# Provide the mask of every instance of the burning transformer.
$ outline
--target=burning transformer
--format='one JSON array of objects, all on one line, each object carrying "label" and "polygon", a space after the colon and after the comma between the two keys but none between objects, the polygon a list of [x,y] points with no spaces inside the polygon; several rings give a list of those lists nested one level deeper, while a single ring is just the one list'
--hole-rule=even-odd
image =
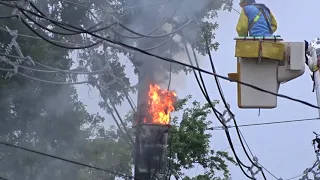
[{"label": "burning transformer", "polygon": [[[133,125],[136,130],[135,162],[135,177],[139,176],[141,178],[153,179],[156,173],[159,174],[164,174],[166,170],[167,141],[168,139],[168,131],[170,127],[170,113],[174,111],[174,103],[176,99],[176,93],[172,91],[167,90],[163,90],[157,85],[149,84],[144,90],[139,92],[138,103],[138,108],[137,112],[135,116]],[[146,95],[148,95],[146,99]]]}]

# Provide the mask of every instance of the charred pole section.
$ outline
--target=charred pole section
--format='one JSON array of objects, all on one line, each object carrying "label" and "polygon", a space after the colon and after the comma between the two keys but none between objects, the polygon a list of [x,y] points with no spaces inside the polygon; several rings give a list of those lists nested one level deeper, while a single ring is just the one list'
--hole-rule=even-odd
[{"label": "charred pole section", "polygon": [[[166,155],[169,124],[158,124],[153,121],[153,116],[149,112],[150,107],[148,102],[150,97],[149,98],[150,85],[154,85],[157,81],[156,79],[155,72],[151,69],[155,68],[155,66],[150,59],[140,64],[138,68],[139,69],[138,82],[139,80],[138,91],[138,96],[137,111],[134,119],[133,126],[135,129],[135,169],[134,176],[136,180],[149,180],[156,179],[157,174],[161,174],[166,172]],[[151,57],[141,54],[136,54],[136,58],[142,60]]]},{"label": "charred pole section", "polygon": [[[149,180],[158,179],[161,175],[166,173],[166,155],[169,124],[157,123],[152,120],[154,120],[152,116],[149,112],[150,108],[148,100],[149,100],[149,95],[150,85],[165,85],[168,79],[169,66],[170,63],[164,62],[150,56],[137,52],[135,52],[129,57],[135,68],[135,71],[138,75],[138,87],[137,110],[134,116],[132,125],[133,125],[135,132],[135,140],[134,161],[135,165],[134,176],[136,180]],[[142,34],[147,34],[160,37],[156,38],[145,37],[129,39],[131,38],[121,38],[123,43],[128,44],[133,44],[137,47],[141,48],[164,57],[171,57],[171,52],[172,36],[160,36],[167,33],[168,33],[163,24],[165,19],[170,20],[173,16],[179,6],[171,3],[166,4],[159,4],[145,8],[140,8],[136,10],[132,10],[134,15],[126,16],[125,21],[120,21],[128,24],[129,27]],[[125,31],[121,33],[136,37],[137,35]],[[136,5],[137,1],[132,1],[132,5]],[[168,43],[163,44],[164,40]]]}]

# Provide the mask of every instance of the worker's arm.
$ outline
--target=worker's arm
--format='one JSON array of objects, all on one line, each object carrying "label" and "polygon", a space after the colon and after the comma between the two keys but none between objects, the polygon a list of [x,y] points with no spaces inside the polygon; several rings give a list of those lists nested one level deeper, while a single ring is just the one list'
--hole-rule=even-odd
[{"label": "worker's arm", "polygon": [[275,16],[271,13],[270,12],[271,20],[271,25],[273,33],[277,30],[277,22]]},{"label": "worker's arm", "polygon": [[238,22],[236,28],[236,30],[238,34],[238,36],[248,36],[248,19],[243,9],[242,9]]}]

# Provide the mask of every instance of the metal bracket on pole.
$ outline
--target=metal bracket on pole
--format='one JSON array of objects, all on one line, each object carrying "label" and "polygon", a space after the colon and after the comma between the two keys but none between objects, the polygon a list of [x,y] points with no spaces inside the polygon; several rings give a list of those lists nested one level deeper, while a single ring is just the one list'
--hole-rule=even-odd
[{"label": "metal bracket on pole", "polygon": [[[256,180],[255,176],[260,172],[262,171],[262,166],[261,168],[258,162],[258,158],[257,157],[253,157],[253,159],[254,165],[253,163],[249,169],[248,169],[251,174],[252,178],[255,180]],[[257,170],[254,171],[255,166],[256,167],[258,167]]]},{"label": "metal bracket on pole", "polygon": [[20,47],[16,40],[18,36],[18,32],[17,30],[13,30],[9,29],[6,25],[6,29],[8,33],[12,36],[12,39],[5,49],[5,55],[10,55],[13,49],[14,48],[16,52],[19,56],[20,58],[15,59],[15,62],[10,61],[10,59],[9,58],[5,56],[1,56],[0,58],[0,62],[1,61],[13,66],[13,72],[8,72],[5,77],[5,79],[8,78],[12,77],[14,74],[18,73],[18,68],[21,63],[26,60],[30,64],[35,65],[31,58],[28,56],[26,57],[24,56]]},{"label": "metal bracket on pole", "polygon": [[[229,102],[227,105],[227,110],[226,108],[220,116],[220,118],[223,124],[222,129],[224,130],[228,130],[226,129],[231,128],[230,124],[229,126],[227,125],[230,121],[234,119],[234,116],[229,112],[230,106]],[[228,116],[227,118],[225,117]],[[228,127],[225,127],[226,126]]]},{"label": "metal bracket on pole", "polygon": [[[302,178],[299,180],[320,180],[320,173],[319,169],[320,161],[320,154],[318,151],[316,154],[317,158],[316,162],[313,164],[311,168],[307,168],[303,173],[304,174]],[[310,179],[309,176],[310,172],[313,176],[313,179]]]}]

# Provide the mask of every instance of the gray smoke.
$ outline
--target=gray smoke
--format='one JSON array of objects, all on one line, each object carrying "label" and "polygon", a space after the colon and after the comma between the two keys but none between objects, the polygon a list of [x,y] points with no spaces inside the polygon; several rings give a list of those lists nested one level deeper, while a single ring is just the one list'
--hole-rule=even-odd
[{"label": "gray smoke", "polygon": [[[206,8],[210,2],[210,0],[193,1],[194,0],[178,0],[173,2],[171,1],[150,5],[141,9],[141,12],[132,18],[127,26],[131,29],[145,34],[151,32],[154,28],[159,27],[159,29],[153,35],[165,34],[171,32],[177,28],[172,26],[172,22],[183,24],[189,20],[194,18],[197,14],[202,12]],[[181,73],[171,72],[169,63],[146,55],[135,55],[135,61],[139,61],[140,67],[140,76],[151,78],[154,82],[166,88],[166,84],[168,84],[168,79],[170,73],[175,87],[182,87],[185,83],[185,74]],[[189,43],[195,43],[198,41],[197,36],[200,31],[200,29],[193,21],[184,28],[184,29],[169,37],[167,37],[170,42],[149,52],[165,57],[172,58],[181,62],[189,63],[188,59],[183,49],[182,39],[186,37],[188,38]],[[139,39],[125,39],[125,43],[136,46],[142,49],[155,46],[161,42],[161,39],[167,39],[165,38],[143,38]],[[146,0],[139,0],[135,1],[131,1],[127,6],[136,6],[144,4],[150,4],[150,1]],[[129,36],[137,36],[127,32],[123,32]],[[172,44],[180,48],[171,48]],[[173,67],[178,67],[174,63]],[[159,11],[162,13],[153,13]],[[167,20],[164,24],[163,20]]]}]

